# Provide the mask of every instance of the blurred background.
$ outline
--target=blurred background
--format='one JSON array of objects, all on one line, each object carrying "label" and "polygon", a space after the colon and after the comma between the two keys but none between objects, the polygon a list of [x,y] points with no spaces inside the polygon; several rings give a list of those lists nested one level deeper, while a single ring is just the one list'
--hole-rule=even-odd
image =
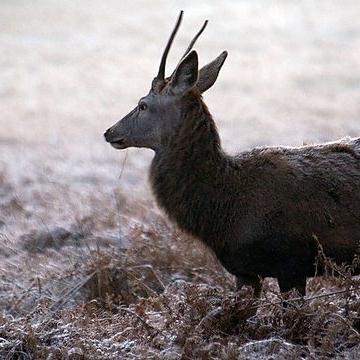
[{"label": "blurred background", "polygon": [[[2,0],[0,6],[0,223],[1,241],[11,245],[22,233],[35,229],[46,229],[55,226],[69,226],[79,219],[90,217],[97,219],[129,202],[153,207],[147,179],[147,170],[153,155],[151,151],[142,149],[116,151],[103,140],[103,132],[117,120],[123,117],[149,89],[151,81],[157,70],[162,51],[180,10],[186,11],[184,21],[169,58],[167,71],[171,72],[188,43],[205,19],[209,19],[209,26],[196,45],[202,66],[226,49],[229,55],[216,84],[204,97],[217,123],[224,148],[231,153],[257,146],[280,144],[294,146],[322,141],[330,141],[345,136],[360,136],[360,1],[342,1],[241,0],[207,1],[133,1],[38,0],[34,1]],[[118,222],[111,229],[107,225],[97,230],[117,233]]]}]

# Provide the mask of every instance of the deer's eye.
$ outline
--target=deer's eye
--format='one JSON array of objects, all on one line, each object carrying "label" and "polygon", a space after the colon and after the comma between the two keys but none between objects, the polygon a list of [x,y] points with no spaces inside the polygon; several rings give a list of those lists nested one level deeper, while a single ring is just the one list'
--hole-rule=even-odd
[{"label": "deer's eye", "polygon": [[146,103],[143,102],[139,104],[138,107],[140,111],[143,111],[147,109],[147,107]]}]

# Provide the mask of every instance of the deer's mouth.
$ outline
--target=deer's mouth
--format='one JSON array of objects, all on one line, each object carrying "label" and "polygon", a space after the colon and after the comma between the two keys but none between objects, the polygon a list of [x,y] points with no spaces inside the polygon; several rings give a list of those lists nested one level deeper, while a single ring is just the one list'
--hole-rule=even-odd
[{"label": "deer's mouth", "polygon": [[122,137],[114,136],[112,133],[112,131],[110,127],[104,134],[104,135],[106,142],[110,143],[110,145],[116,149],[124,149],[129,146],[127,144],[126,146],[125,139]]},{"label": "deer's mouth", "polygon": [[120,139],[115,141],[110,141],[110,145],[116,149],[125,149],[127,146],[124,139]]}]

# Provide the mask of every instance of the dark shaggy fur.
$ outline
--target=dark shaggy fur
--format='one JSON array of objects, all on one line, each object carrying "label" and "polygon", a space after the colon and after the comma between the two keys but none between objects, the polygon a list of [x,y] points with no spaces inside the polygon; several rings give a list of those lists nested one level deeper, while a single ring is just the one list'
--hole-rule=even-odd
[{"label": "dark shaggy fur", "polygon": [[314,276],[315,269],[314,265],[318,249],[316,238],[322,244],[325,254],[339,263],[351,263],[360,241],[360,139],[344,139],[334,143],[294,148],[282,147],[259,148],[231,157],[223,152],[214,122],[199,94],[195,90],[187,96],[187,111],[183,113],[183,121],[167,144],[157,152],[151,166],[151,183],[158,203],[181,228],[202,240],[213,250],[226,269],[238,278],[238,285],[252,284],[259,293],[260,287],[259,277],[274,277],[278,279],[281,291],[287,291],[294,287],[304,294],[307,276]]},{"label": "dark shaggy fur", "polygon": [[214,122],[201,97],[215,82],[227,55],[226,51],[199,70],[197,51],[190,51],[196,40],[206,26],[207,21],[193,39],[171,77],[164,79],[166,58],[183,16],[181,12],[162,56],[158,74],[153,81],[149,94],[141,99],[137,107],[105,132],[105,140],[118,150],[133,146],[153,149],[155,153],[151,168],[151,182],[158,203],[181,228],[202,240],[213,250],[227,270],[237,276],[239,287],[251,283],[257,295],[261,289],[259,278],[271,276],[278,279],[282,292],[295,287],[304,295],[307,276],[313,276],[319,241],[326,255],[339,263],[348,263],[352,261],[360,241],[360,139],[344,140],[328,144],[295,148],[276,147],[256,149],[231,157],[223,152]]}]

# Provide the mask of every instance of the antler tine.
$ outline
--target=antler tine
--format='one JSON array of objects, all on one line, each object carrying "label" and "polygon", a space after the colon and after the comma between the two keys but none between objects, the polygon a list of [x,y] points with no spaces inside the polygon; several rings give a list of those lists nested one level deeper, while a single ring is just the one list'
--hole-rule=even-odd
[{"label": "antler tine", "polygon": [[180,26],[182,19],[183,15],[183,11],[181,10],[178,18],[174,28],[167,43],[166,47],[163,53],[161,60],[157,77],[158,80],[164,80],[165,76],[165,72],[166,62],[167,56],[170,49],[173,41]]},{"label": "antler tine", "polygon": [[[205,20],[204,24],[191,41],[188,47],[183,55],[180,59],[179,64],[192,49],[197,40],[202,33],[205,29],[208,23],[208,20]],[[170,76],[171,78],[174,74],[176,70],[176,68],[175,68],[171,76]]]},{"label": "antler tine", "polygon": [[207,21],[206,19],[203,25],[196,35],[194,37],[190,43],[184,54],[181,59],[183,59],[191,50],[199,37],[205,29],[208,23],[208,19]]}]

